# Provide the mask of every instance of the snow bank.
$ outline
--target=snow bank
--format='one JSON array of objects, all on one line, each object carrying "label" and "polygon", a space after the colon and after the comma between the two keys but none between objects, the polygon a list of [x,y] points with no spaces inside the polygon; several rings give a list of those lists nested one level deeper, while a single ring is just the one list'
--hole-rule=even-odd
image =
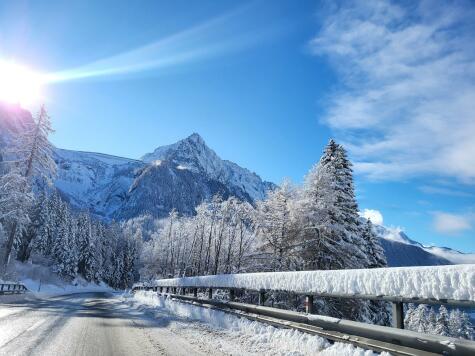
[{"label": "snow bank", "polygon": [[257,290],[263,289],[272,290],[282,290],[300,293],[353,295],[357,294],[395,296],[410,298],[414,297],[425,298],[464,300],[475,301],[475,265],[461,265],[418,267],[383,268],[373,269],[338,270],[258,273],[219,275],[156,280],[156,286],[174,286],[226,288],[243,288]]},{"label": "snow bank", "polygon": [[64,283],[62,284],[48,284],[42,283],[39,280],[23,279],[21,281],[27,288],[31,293],[38,297],[43,297],[54,296],[77,293],[102,292],[116,292],[104,283],[101,282],[100,284],[90,283],[82,281],[76,285]]},{"label": "snow bank", "polygon": [[114,292],[114,290],[104,283],[97,284],[89,282],[78,276],[74,281],[66,281],[62,279],[49,267],[29,262],[23,263],[16,261],[11,267],[10,273],[13,275],[15,282],[11,283],[23,283],[29,291],[36,297],[44,297],[76,293],[91,292]]},{"label": "snow bank", "polygon": [[[351,356],[355,355],[368,356],[377,355],[371,351],[361,349],[348,344],[338,343],[331,344],[326,340],[320,337],[303,333],[298,330],[277,328],[269,325],[239,317],[217,310],[194,305],[161,297],[152,292],[140,291],[133,296],[133,300],[136,306],[143,306],[152,307],[157,312],[156,317],[161,320],[167,319],[167,315],[175,316],[166,321],[167,325],[178,323],[174,331],[189,338],[200,337],[207,334],[202,328],[210,329],[215,332],[203,341],[226,354],[305,355],[317,355]],[[190,323],[192,321],[199,323]]]}]

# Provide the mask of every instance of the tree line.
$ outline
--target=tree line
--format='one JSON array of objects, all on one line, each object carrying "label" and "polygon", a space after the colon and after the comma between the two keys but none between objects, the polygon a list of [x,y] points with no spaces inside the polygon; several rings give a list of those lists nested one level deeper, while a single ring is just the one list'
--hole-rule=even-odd
[{"label": "tree line", "polygon": [[91,282],[103,281],[116,288],[127,288],[137,279],[137,262],[141,240],[141,236],[133,236],[129,230],[117,223],[105,223],[94,218],[87,212],[72,211],[67,203],[61,199],[52,186],[56,170],[52,147],[47,137],[52,131],[49,117],[43,105],[37,116],[31,121],[27,122],[11,143],[0,151],[0,276],[8,276],[8,267],[12,260],[27,261],[33,255],[43,257],[43,261],[62,277],[68,280],[72,280],[79,276]]},{"label": "tree line", "polygon": [[232,197],[224,200],[218,195],[198,206],[194,216],[179,216],[173,209],[167,218],[158,223],[157,229],[145,243],[143,261],[145,269],[150,277],[188,276],[208,274],[249,272],[256,271],[276,271],[383,267],[387,265],[383,249],[370,221],[359,217],[354,191],[351,164],[343,147],[331,140],[319,162],[309,172],[302,187],[296,187],[287,181],[269,193],[265,200],[256,202],[255,206]]},{"label": "tree line", "polygon": [[[225,200],[218,196],[199,205],[194,216],[179,216],[174,210],[168,218],[156,223],[155,230],[143,245],[141,277],[147,279],[227,273],[358,268],[373,268],[387,266],[383,249],[370,221],[360,217],[355,197],[351,164],[343,147],[331,139],[320,160],[310,171],[301,187],[294,186],[288,181],[268,193],[267,198],[252,205],[232,197]],[[385,324],[389,324],[389,313],[385,305],[376,302],[328,300],[318,306],[322,313]],[[275,295],[275,303],[297,308],[302,307],[302,302],[286,295]]]},{"label": "tree line", "polygon": [[468,339],[473,340],[474,336],[474,331],[468,314],[458,309],[453,309],[449,312],[445,306],[441,305],[438,310],[423,304],[416,306],[414,304],[410,304],[406,307],[404,324],[406,328],[417,332]]}]

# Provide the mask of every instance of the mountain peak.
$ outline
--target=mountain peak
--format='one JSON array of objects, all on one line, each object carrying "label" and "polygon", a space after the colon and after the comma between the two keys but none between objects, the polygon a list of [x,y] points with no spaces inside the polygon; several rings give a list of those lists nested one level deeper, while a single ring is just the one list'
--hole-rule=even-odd
[{"label": "mountain peak", "polygon": [[197,142],[205,144],[205,143],[204,139],[197,133],[195,132],[193,133],[185,139],[185,140]]},{"label": "mountain peak", "polygon": [[194,172],[206,175],[210,178],[226,184],[231,184],[246,192],[253,200],[264,198],[269,187],[269,183],[263,182],[259,176],[240,166],[231,162],[222,159],[210,148],[206,144],[203,138],[198,133],[194,133],[187,137],[177,142],[169,145],[158,147],[154,151],[143,156],[142,160],[147,163],[151,163],[158,160],[163,161],[168,161]]},{"label": "mountain peak", "polygon": [[188,168],[197,172],[206,171],[207,165],[215,166],[220,161],[221,161],[214,151],[207,146],[203,138],[198,133],[194,133],[186,138],[172,144],[158,147],[152,153],[148,153],[143,156],[142,160],[148,163],[158,160],[165,160],[187,166]]}]

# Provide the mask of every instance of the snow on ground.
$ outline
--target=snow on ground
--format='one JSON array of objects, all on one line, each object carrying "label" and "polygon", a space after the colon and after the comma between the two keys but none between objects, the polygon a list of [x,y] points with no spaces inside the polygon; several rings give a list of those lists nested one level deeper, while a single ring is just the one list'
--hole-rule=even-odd
[{"label": "snow on ground", "polygon": [[24,279],[20,281],[27,287],[27,289],[37,297],[44,297],[53,296],[76,293],[95,292],[115,292],[110,287],[103,283],[98,284],[92,283],[87,282],[82,280],[75,280],[73,284],[61,283],[63,284],[53,284],[43,283],[38,280]]},{"label": "snow on ground", "polygon": [[[15,262],[12,273],[15,281],[11,283],[20,283],[24,284],[31,294],[36,297],[44,297],[86,292],[115,292],[110,287],[103,283],[97,284],[88,282],[79,277],[72,281],[66,281],[62,279],[48,267],[41,265],[30,263]],[[16,298],[21,298],[25,295],[17,295]],[[5,296],[1,296],[2,300],[5,301]]]},{"label": "snow on ground", "polygon": [[304,293],[323,293],[352,295],[357,294],[399,296],[409,298],[416,297],[443,299],[468,300],[475,301],[475,264],[467,265],[434,266],[426,267],[409,267],[366,269],[286,272],[254,273],[204,276],[157,280],[155,285],[162,286],[180,286],[195,287],[204,286],[218,288],[244,288],[256,290],[264,289],[271,290],[283,290]]},{"label": "snow on ground", "polygon": [[295,330],[278,328],[258,322],[239,317],[217,310],[198,306],[162,297],[153,292],[139,291],[133,296],[123,296],[124,300],[136,308],[151,312],[176,333],[187,338],[190,343],[200,343],[211,344],[217,350],[225,354],[256,355],[333,355],[337,356],[354,355],[368,356],[377,355],[371,351],[358,348],[348,344],[338,343],[331,344],[325,339]]}]

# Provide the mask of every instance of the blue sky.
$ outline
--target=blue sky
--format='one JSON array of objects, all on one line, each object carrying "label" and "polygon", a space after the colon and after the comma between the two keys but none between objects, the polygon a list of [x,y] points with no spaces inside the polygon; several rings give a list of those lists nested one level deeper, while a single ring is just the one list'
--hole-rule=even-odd
[{"label": "blue sky", "polygon": [[50,76],[50,83],[43,88],[44,99],[52,117],[56,132],[51,140],[59,147],[137,158],[161,145],[173,142],[197,131],[219,155],[254,171],[266,179],[279,183],[286,176],[298,183],[317,160],[329,138],[334,137],[346,147],[355,166],[357,193],[360,209],[380,210],[385,225],[402,227],[410,237],[423,243],[447,246],[466,251],[475,251],[475,43],[474,4],[469,2],[379,2],[257,1],[246,2],[226,1],[99,1],[19,1],[0,2],[0,58],[12,58]]}]

